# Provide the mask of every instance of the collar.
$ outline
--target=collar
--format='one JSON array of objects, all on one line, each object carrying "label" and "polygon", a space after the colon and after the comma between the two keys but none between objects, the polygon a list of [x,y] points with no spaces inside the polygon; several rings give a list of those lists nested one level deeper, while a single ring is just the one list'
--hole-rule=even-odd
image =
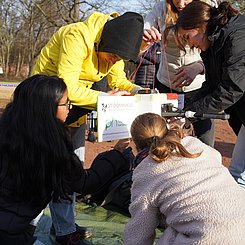
[{"label": "collar", "polygon": [[149,154],[149,150],[150,149],[146,148],[142,150],[137,154],[137,155],[134,160],[134,161],[133,165],[135,169]]}]

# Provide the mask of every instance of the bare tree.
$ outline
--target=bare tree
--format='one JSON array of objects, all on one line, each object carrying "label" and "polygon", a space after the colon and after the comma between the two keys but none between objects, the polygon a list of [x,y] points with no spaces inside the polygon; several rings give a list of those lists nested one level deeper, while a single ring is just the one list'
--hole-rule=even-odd
[{"label": "bare tree", "polygon": [[[150,11],[155,3],[161,1],[159,0],[154,0],[150,1],[146,0],[137,0],[139,1],[135,1],[135,3],[133,7],[133,11],[134,10],[139,13],[143,15],[144,16]],[[130,3],[130,0],[127,1]]]},{"label": "bare tree", "polygon": [[[83,21],[86,17],[94,11],[106,12],[116,10],[121,10],[124,8],[119,5],[115,5],[115,0],[92,0],[88,1],[72,0],[43,0],[36,3],[36,5],[39,10],[52,25],[59,27],[67,24],[74,23],[79,21]],[[49,2],[49,6],[52,6],[52,12],[49,11],[49,9],[45,8],[47,2]]]},{"label": "bare tree", "polygon": [[[32,0],[19,0],[20,6],[22,13],[22,31],[20,36],[23,41],[25,41],[25,48],[26,46],[25,52],[27,55],[27,61],[29,68],[29,76],[31,71],[36,57],[42,48],[47,42],[52,33],[58,28],[52,23],[41,13],[39,8],[37,7],[40,2]],[[42,8],[51,13],[53,9],[49,7],[51,6],[50,1],[42,2]]]},{"label": "bare tree", "polygon": [[126,10],[121,1],[111,0],[92,0],[88,1],[74,0],[20,0],[16,1],[6,0],[0,0],[0,61],[3,67],[5,76],[9,75],[10,67],[15,76],[19,76],[23,64],[27,64],[29,67],[29,75],[35,60],[41,49],[48,41],[53,33],[61,26],[80,21],[83,21],[88,15],[94,11],[98,11],[106,13],[114,11],[123,12]]},{"label": "bare tree", "polygon": [[1,1],[0,4],[0,10],[1,8],[0,15],[0,51],[1,61],[3,68],[4,76],[7,77],[9,73],[10,69],[10,60],[11,52],[16,34],[19,30],[17,25],[16,22],[17,17],[16,14],[13,9],[14,9],[14,3],[11,1],[5,0],[7,1]]}]

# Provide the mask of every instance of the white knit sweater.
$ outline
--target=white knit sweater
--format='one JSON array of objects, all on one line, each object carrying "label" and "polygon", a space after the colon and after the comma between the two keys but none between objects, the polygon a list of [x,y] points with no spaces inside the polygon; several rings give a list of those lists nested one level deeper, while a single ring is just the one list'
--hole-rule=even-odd
[{"label": "white knit sweater", "polygon": [[156,244],[161,245],[179,244],[232,245],[240,245],[245,243],[245,191],[235,182],[226,168],[222,164],[222,159],[220,153],[214,149],[206,145],[199,140],[193,137],[185,137],[182,142],[189,152],[193,153],[202,152],[201,156],[197,158],[181,158],[175,157],[161,163],[154,162],[149,156],[141,162],[134,171],[131,202],[130,208],[131,218],[125,228],[124,239],[125,245],[144,245],[153,244],[155,237],[155,230],[159,224],[165,224],[166,228]]}]

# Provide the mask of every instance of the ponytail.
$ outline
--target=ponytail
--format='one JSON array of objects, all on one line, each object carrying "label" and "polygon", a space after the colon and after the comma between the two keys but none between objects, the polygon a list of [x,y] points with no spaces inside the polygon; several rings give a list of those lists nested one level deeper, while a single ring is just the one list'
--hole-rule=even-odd
[{"label": "ponytail", "polygon": [[169,158],[174,155],[177,156],[189,158],[193,158],[197,157],[201,154],[200,153],[194,154],[189,153],[186,149],[181,143],[181,139],[185,136],[185,134],[183,130],[179,125],[175,124],[171,124],[165,135],[162,137],[154,136],[153,139],[152,143],[149,150],[149,154],[153,160],[154,160],[159,163],[160,162],[167,160]]},{"label": "ponytail", "polygon": [[156,114],[152,113],[147,113],[137,116],[131,126],[131,134],[134,142],[138,150],[148,149],[150,157],[157,162],[161,162],[165,160],[174,155],[183,157],[192,158],[199,157],[200,153],[194,154],[189,153],[181,143],[181,139],[186,136],[186,132],[177,124],[168,124],[164,118]]},{"label": "ponytail", "polygon": [[208,35],[210,35],[214,32],[216,28],[220,29],[221,28],[228,23],[229,20],[234,16],[238,15],[239,11],[233,8],[229,2],[221,2],[217,8],[214,7],[210,9],[210,18],[207,25],[207,31]]}]

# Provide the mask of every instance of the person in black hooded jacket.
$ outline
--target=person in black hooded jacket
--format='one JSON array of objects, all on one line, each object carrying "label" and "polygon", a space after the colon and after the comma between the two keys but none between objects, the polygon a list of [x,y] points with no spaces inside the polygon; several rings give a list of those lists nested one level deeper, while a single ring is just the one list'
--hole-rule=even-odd
[{"label": "person in black hooded jacket", "polygon": [[177,21],[175,28],[175,34],[180,47],[183,48],[183,44],[187,42],[191,48],[199,48],[202,50],[201,54],[206,70],[206,80],[198,93],[186,107],[186,109],[202,113],[208,112],[217,113],[224,111],[230,115],[230,125],[238,136],[233,152],[232,158],[229,170],[238,183],[245,187],[245,126],[245,112],[244,108],[245,104],[245,44],[245,16],[242,15],[227,2],[223,2],[219,4],[218,8],[212,7],[202,2],[198,2],[194,1],[185,8],[181,13]]},{"label": "person in black hooded jacket", "polygon": [[69,129],[64,123],[70,108],[70,102],[67,96],[68,94],[66,85],[63,79],[44,75],[35,75],[20,83],[16,88],[14,92],[13,101],[8,104],[1,117],[0,122],[0,215],[0,244],[11,245],[21,244],[26,245],[35,243],[35,239],[29,229],[30,223],[46,206],[51,200],[58,201],[62,199],[71,200],[70,194],[76,192],[84,195],[96,192],[100,188],[107,184],[114,177],[129,169],[129,164],[124,157],[122,153],[124,144],[117,144],[115,149],[99,155],[94,161],[89,169],[85,170],[76,154],[74,152],[70,137]]}]

